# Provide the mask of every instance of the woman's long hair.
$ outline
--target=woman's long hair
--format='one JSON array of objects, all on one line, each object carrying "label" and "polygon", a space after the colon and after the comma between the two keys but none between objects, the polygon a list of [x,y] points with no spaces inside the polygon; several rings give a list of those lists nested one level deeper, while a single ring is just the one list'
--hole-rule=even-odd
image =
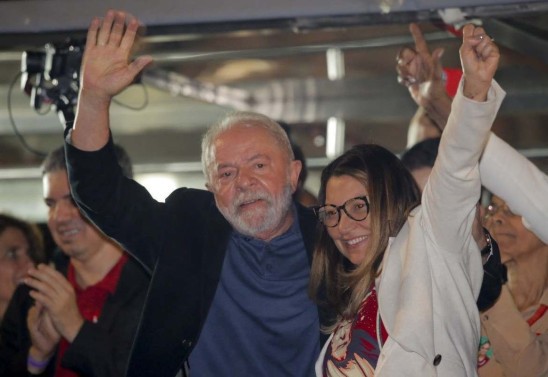
[{"label": "woman's long hair", "polygon": [[34,224],[4,213],[0,214],[0,235],[9,228],[15,228],[22,232],[29,246],[28,255],[34,264],[42,263],[46,261],[46,257],[44,249],[44,243],[43,236],[38,226]]},{"label": "woman's long hair", "polygon": [[320,203],[325,204],[327,182],[333,177],[350,176],[362,182],[367,191],[370,204],[371,230],[368,254],[372,253],[372,258],[365,258],[364,262],[355,266],[340,253],[323,225],[319,223],[319,228],[311,271],[311,278],[309,290],[311,297],[321,305],[326,305],[329,311],[336,311],[337,321],[324,331],[330,332],[341,319],[351,319],[357,312],[374,279],[380,272],[381,263],[390,237],[395,237],[404,224],[411,210],[420,203],[420,191],[411,175],[394,154],[381,146],[370,144],[363,144],[355,146],[330,163],[322,172],[319,199]]}]

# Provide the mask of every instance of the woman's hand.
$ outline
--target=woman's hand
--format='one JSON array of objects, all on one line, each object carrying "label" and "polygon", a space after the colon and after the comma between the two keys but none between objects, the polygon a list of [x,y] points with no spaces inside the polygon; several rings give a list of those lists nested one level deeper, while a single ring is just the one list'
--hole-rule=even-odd
[{"label": "woman's hand", "polygon": [[486,33],[482,27],[478,27],[472,24],[469,24],[463,27],[463,42],[459,50],[464,79],[464,85],[463,92],[466,97],[478,101],[485,101],[493,78],[497,69],[500,57],[499,49],[490,37]]}]

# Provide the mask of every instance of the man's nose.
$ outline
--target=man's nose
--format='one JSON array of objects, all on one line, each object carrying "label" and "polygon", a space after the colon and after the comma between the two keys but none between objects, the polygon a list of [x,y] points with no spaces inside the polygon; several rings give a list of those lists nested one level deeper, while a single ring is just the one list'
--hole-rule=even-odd
[{"label": "man's nose", "polygon": [[61,221],[66,220],[71,218],[73,213],[76,209],[73,205],[68,203],[60,202],[61,203],[57,203],[55,207],[53,212],[53,216],[54,220],[59,221]]},{"label": "man's nose", "polygon": [[247,169],[241,169],[238,173],[236,179],[238,186],[243,187],[247,187],[252,186],[256,182],[256,178],[254,174]]}]

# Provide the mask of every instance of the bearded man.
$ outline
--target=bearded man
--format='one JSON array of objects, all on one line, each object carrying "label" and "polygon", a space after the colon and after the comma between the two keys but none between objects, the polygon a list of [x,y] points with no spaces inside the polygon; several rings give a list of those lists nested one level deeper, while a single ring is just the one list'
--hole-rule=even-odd
[{"label": "bearded man", "polygon": [[287,134],[278,124],[267,117],[252,113],[233,113],[207,131],[202,144],[202,160],[208,191],[182,188],[175,191],[162,203],[155,201],[144,188],[124,176],[115,162],[110,132],[109,109],[113,97],[133,82],[136,75],[151,61],[150,57],[129,58],[139,23],[122,12],[109,11],[103,20],[94,19],[89,29],[83,61],[82,84],[74,127],[67,134],[66,153],[71,186],[78,205],[102,231],[116,240],[154,274],[129,365],[127,376],[173,376],[183,367],[190,370],[192,376],[235,375],[244,376],[312,376],[322,341],[320,327],[326,316],[309,298],[307,292],[316,223],[312,211],[292,202],[292,194],[296,189],[301,163],[295,160]]}]

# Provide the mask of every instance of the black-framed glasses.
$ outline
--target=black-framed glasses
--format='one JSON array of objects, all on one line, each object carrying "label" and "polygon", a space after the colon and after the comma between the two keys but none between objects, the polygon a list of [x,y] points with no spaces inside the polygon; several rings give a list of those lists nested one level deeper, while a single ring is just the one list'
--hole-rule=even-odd
[{"label": "black-framed glasses", "polygon": [[360,196],[348,200],[340,206],[336,206],[331,204],[327,204],[313,208],[318,220],[328,227],[334,227],[339,224],[341,216],[341,210],[343,210],[348,217],[356,221],[362,221],[366,219],[369,213],[369,203],[366,196]]}]

